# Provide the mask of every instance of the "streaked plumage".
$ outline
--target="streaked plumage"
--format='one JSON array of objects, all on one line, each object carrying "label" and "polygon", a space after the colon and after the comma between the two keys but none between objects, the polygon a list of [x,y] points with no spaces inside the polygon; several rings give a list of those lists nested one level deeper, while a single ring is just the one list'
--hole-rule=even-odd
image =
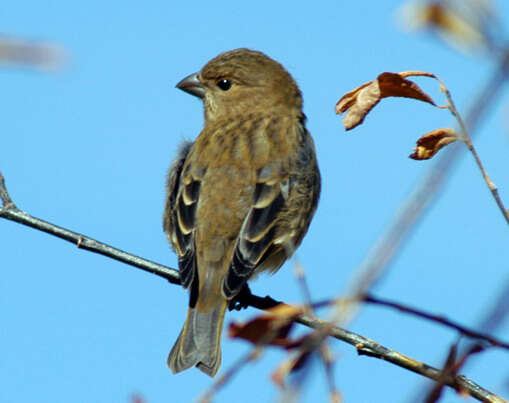
[{"label": "streaked plumage", "polygon": [[292,78],[282,66],[262,53],[244,49],[238,49],[221,54],[207,63],[199,73],[187,77],[176,86],[204,100],[205,127],[194,142],[184,143],[170,168],[167,185],[167,198],[164,216],[164,228],[170,242],[179,257],[179,268],[183,286],[189,289],[190,297],[187,318],[181,333],[168,358],[168,366],[175,374],[194,365],[212,377],[217,372],[221,361],[220,341],[226,307],[255,273],[265,270],[276,271],[301,242],[316,208],[320,190],[320,178],[312,138],[306,130],[300,91]]}]

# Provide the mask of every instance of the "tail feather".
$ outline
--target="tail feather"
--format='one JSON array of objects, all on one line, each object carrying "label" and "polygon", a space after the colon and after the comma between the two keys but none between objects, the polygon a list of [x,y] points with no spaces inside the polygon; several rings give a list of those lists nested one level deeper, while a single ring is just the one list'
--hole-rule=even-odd
[{"label": "tail feather", "polygon": [[169,354],[167,362],[168,366],[174,374],[187,369],[193,366],[197,366],[200,370],[210,376],[214,376],[217,372],[221,363],[221,351],[220,344],[226,306],[226,300],[216,308],[211,311],[205,313],[199,311],[195,308],[188,308],[187,317],[182,330],[175,344]]}]

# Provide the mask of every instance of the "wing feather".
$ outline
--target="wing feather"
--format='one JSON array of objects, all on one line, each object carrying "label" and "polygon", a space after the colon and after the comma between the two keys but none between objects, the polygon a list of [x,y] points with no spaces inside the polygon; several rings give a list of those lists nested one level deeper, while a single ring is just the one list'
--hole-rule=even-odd
[{"label": "wing feather", "polygon": [[[192,142],[184,142],[181,146],[176,158],[172,164],[168,175],[167,186],[167,198],[163,225],[171,244],[178,254],[179,272],[182,284],[186,289],[190,286],[197,274],[196,263],[196,257],[194,241],[195,218],[196,206],[199,198],[200,180],[194,180],[190,175],[185,175],[184,168],[185,163],[193,144]],[[191,304],[193,299],[191,296]]]},{"label": "wing feather", "polygon": [[223,283],[223,291],[227,298],[231,298],[237,294],[245,283],[252,275],[264,259],[276,240],[277,226],[278,217],[286,202],[282,188],[287,185],[288,179],[282,182],[276,183],[269,185],[267,179],[259,182],[255,185],[253,204],[243,223],[237,242],[230,267]]},{"label": "wing feather", "polygon": [[231,299],[239,292],[253,274],[262,270],[277,270],[301,242],[316,208],[320,190],[320,175],[316,160],[313,141],[302,123],[299,128],[300,143],[294,159],[283,162],[272,161],[258,170],[253,193],[253,202],[240,230],[235,246],[230,266],[223,283],[223,292],[227,298]]}]

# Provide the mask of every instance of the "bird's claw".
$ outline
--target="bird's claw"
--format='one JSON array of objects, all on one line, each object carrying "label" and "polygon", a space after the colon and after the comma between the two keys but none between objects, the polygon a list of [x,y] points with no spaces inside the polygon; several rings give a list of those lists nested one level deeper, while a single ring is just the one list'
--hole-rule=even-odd
[{"label": "bird's claw", "polygon": [[245,309],[250,305],[250,299],[252,295],[250,288],[246,285],[244,285],[237,295],[232,298],[228,303],[228,307],[229,311],[235,310],[238,311]]}]

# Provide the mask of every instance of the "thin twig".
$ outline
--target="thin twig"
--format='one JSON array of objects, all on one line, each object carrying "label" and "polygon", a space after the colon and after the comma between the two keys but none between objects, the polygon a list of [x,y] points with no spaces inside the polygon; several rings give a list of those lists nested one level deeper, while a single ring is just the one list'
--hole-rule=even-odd
[{"label": "thin twig", "polygon": [[331,403],[340,403],[342,399],[341,400],[341,395],[336,387],[335,383],[334,372],[334,356],[329,346],[325,344],[321,346],[320,351],[324,363],[327,382],[329,388],[330,398]]},{"label": "thin twig", "polygon": [[0,171],[0,199],[2,202],[2,207],[0,211],[3,210],[16,209],[15,205],[11,199],[9,194],[7,191],[5,183],[5,179],[2,173]]},{"label": "thin twig", "polygon": [[420,309],[410,307],[400,303],[379,298],[369,294],[364,297],[365,302],[377,305],[389,307],[399,310],[399,311],[411,314],[445,326],[456,330],[466,336],[476,339],[485,341],[494,346],[503,348],[509,350],[509,343],[500,340],[491,335],[468,328],[442,316],[428,313]]},{"label": "thin twig", "polygon": [[508,224],[509,224],[509,210],[506,209],[498,192],[498,188],[491,179],[485,170],[479,157],[478,154],[471,141],[469,137],[465,141],[468,148],[471,152],[474,157],[477,164],[489,189],[491,192],[497,204]]},{"label": "thin twig", "polygon": [[434,77],[439,81],[441,89],[447,100],[449,106],[448,108],[451,113],[456,119],[460,127],[462,134],[462,139],[473,156],[478,167],[486,183],[506,221],[509,225],[509,212],[505,207],[500,197],[497,186],[493,182],[485,169],[479,156],[472,142],[467,128],[461,116],[456,107],[450,92],[441,80],[437,77]]},{"label": "thin twig", "polygon": [[301,290],[303,296],[305,307],[307,313],[311,314],[313,313],[312,298],[310,289],[305,275],[305,271],[303,267],[298,260],[295,260],[294,267],[294,272]]},{"label": "thin twig", "polygon": [[[324,366],[325,373],[330,395],[330,402],[340,402],[340,395],[336,387],[334,379],[334,358],[326,339],[324,338],[319,347],[318,350]],[[294,267],[295,274],[300,285],[305,302],[305,308],[304,312],[308,314],[314,314],[311,292],[305,274],[304,267],[296,259]]]},{"label": "thin twig", "polygon": [[[501,340],[485,332],[480,332],[471,328],[466,327],[441,315],[431,314],[420,309],[411,307],[407,305],[373,296],[371,293],[363,297],[363,302],[383,306],[391,307],[405,313],[411,314],[456,330],[463,335],[474,339],[483,341],[488,343],[495,347],[498,347],[509,350],[509,343]],[[254,296],[254,302],[260,306],[255,306],[260,309],[269,309],[282,302],[275,301],[269,297],[262,298]],[[334,305],[342,302],[347,303],[346,299],[327,299],[312,303],[312,308],[317,309]],[[508,289],[508,295],[506,298],[509,302],[509,286]],[[481,328],[486,329],[486,326],[478,326]],[[258,299],[264,302],[258,304]],[[268,301],[272,301],[270,306]],[[508,306],[507,302],[504,307]]]},{"label": "thin twig", "polygon": [[256,359],[260,355],[263,348],[259,347],[256,347],[247,353],[240,357],[228,370],[223,372],[219,378],[215,380],[211,386],[205,391],[199,399],[199,403],[210,403],[215,395],[229,382],[233,379],[233,376],[241,370],[245,366],[250,362]]}]

